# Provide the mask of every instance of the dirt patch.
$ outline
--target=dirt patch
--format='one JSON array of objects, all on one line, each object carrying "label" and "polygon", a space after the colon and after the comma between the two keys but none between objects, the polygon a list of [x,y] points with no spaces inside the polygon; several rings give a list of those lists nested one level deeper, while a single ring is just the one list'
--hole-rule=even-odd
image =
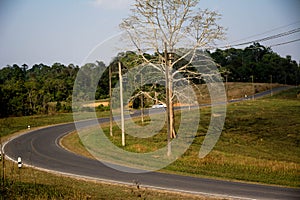
[{"label": "dirt patch", "polygon": [[104,106],[109,106],[109,102],[107,101],[105,102],[97,102],[86,104],[85,103],[84,107],[97,107],[102,104]]},{"label": "dirt patch", "polygon": [[227,93],[228,99],[237,99],[252,95],[258,93],[275,88],[281,86],[280,84],[274,84],[258,83],[254,83],[253,85],[250,83],[227,83]]}]

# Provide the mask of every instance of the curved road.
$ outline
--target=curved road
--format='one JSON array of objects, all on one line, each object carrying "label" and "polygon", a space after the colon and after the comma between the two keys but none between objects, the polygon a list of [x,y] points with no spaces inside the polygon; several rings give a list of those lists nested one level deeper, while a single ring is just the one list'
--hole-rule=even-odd
[{"label": "curved road", "polygon": [[[59,144],[59,139],[76,129],[74,123],[57,125],[32,131],[12,139],[5,144],[3,148],[6,155],[15,162],[20,155],[24,164],[34,166],[41,169],[62,174],[92,179],[133,185],[137,181],[143,187],[155,188],[160,189],[198,194],[209,195],[224,197],[228,197],[240,199],[300,199],[300,188],[289,188],[254,184],[216,180],[204,178],[199,178],[170,174],[155,172],[151,172],[138,174],[134,174],[117,171],[108,167],[100,162],[75,154],[64,149]],[[86,127],[96,123],[96,120],[80,121],[82,127]],[[101,123],[110,119],[105,118],[97,120]]]}]

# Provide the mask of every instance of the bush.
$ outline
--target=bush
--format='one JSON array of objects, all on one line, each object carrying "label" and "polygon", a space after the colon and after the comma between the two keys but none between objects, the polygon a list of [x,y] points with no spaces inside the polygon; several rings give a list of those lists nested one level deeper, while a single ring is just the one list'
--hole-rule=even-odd
[{"label": "bush", "polygon": [[102,112],[103,111],[109,111],[110,109],[110,107],[109,106],[105,106],[102,104],[100,104],[100,105],[96,107],[96,111]]}]

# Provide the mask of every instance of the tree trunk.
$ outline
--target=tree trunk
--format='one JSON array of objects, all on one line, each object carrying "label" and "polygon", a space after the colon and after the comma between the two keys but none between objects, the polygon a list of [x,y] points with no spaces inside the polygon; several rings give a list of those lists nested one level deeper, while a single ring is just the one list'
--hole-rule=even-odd
[{"label": "tree trunk", "polygon": [[[144,96],[142,93],[140,97],[141,105],[141,121],[143,125],[144,123]],[[143,77],[141,73],[141,89],[143,86]]]},{"label": "tree trunk", "polygon": [[167,45],[165,42],[165,53],[164,51],[165,57],[165,77],[166,85],[166,97],[167,115],[167,156],[170,156],[171,154],[171,142],[170,138],[172,130],[171,121],[171,111],[170,113],[171,107],[170,90],[170,83],[169,79],[170,77],[169,66],[169,62],[167,49]]},{"label": "tree trunk", "polygon": [[170,124],[170,128],[169,135],[170,133],[170,138],[176,138],[175,125],[175,121],[174,106],[172,97],[173,95],[173,85],[172,78],[169,78],[169,106]]},{"label": "tree trunk", "polygon": [[174,113],[172,97],[173,93],[172,90],[173,86],[172,79],[172,70],[170,69],[171,63],[170,63],[168,54],[167,49],[167,45],[165,42],[165,69],[166,91],[166,96],[167,116],[167,142],[168,150],[167,155],[170,156],[171,154],[171,138],[175,138],[176,136],[174,126]]}]

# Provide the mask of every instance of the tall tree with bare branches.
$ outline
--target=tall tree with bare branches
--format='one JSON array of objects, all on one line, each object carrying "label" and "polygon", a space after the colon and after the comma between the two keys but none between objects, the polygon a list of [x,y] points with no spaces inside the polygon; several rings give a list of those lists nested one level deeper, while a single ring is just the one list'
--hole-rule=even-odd
[{"label": "tall tree with bare branches", "polygon": [[[167,120],[169,138],[176,138],[174,126],[174,113],[173,104],[176,96],[181,94],[174,88],[183,78],[177,75],[181,73],[189,74],[188,77],[201,79],[203,73],[193,69],[198,66],[191,67],[191,64],[197,55],[197,52],[202,51],[213,46],[215,41],[224,38],[224,28],[217,23],[221,16],[217,12],[199,9],[199,0],[136,0],[131,10],[131,15],[120,24],[121,29],[126,30],[130,43],[136,50],[145,63],[151,66],[164,74],[165,78],[167,111],[168,115],[168,122]],[[144,55],[147,52],[152,52],[160,58],[152,59]],[[185,63],[180,66],[179,63]],[[180,62],[184,60],[186,62]]]}]

